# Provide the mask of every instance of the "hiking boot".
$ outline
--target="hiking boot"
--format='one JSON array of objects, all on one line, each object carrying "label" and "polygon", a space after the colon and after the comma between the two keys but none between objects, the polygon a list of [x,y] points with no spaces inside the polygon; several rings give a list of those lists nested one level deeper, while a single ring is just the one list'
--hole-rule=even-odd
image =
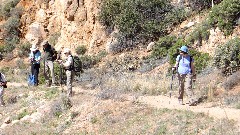
[{"label": "hiking boot", "polygon": [[197,103],[197,101],[192,101],[194,102],[190,102],[189,105],[190,106],[197,106],[198,101]]},{"label": "hiking boot", "polygon": [[51,84],[51,87],[57,87],[57,85],[55,84]]},{"label": "hiking boot", "polygon": [[48,83],[47,82],[45,86],[47,87],[50,87],[50,84]]},{"label": "hiking boot", "polygon": [[178,99],[179,105],[185,105],[183,103],[183,99]]}]

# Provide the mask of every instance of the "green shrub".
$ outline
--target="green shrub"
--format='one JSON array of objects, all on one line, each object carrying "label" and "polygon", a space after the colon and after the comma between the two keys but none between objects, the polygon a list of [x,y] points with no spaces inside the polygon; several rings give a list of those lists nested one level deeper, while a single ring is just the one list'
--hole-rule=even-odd
[{"label": "green shrub", "polygon": [[3,26],[3,31],[4,35],[3,33],[4,43],[5,44],[4,47],[3,52],[7,52],[5,53],[11,52],[14,48],[15,50],[15,45],[19,43],[20,37],[19,39],[20,32],[18,28],[20,25],[20,19],[17,17],[11,17],[3,24],[2,28]]},{"label": "green shrub", "polygon": [[[190,8],[193,10],[198,12],[204,9],[210,8],[212,4],[212,0],[190,0],[189,3]],[[217,4],[221,2],[222,1],[224,0],[214,0],[214,4]]]},{"label": "green shrub", "polygon": [[234,73],[226,79],[222,84],[223,88],[226,90],[230,90],[231,89],[238,84],[239,84],[240,80],[240,71]]},{"label": "green shrub", "polygon": [[201,53],[195,50],[190,50],[190,55],[193,56],[195,68],[196,68],[196,72],[199,73],[206,67],[209,65],[209,62],[211,58],[210,57],[208,53]]},{"label": "green shrub", "polygon": [[52,45],[55,46],[57,42],[59,37],[60,37],[61,34],[58,32],[53,34],[52,33],[49,37],[49,38],[48,42]]},{"label": "green shrub", "polygon": [[[108,28],[113,29],[113,27],[119,28],[120,34],[120,41],[125,41],[126,39],[126,43],[122,43],[123,47],[121,48],[128,47],[133,47],[125,44],[133,44],[140,41],[142,42],[153,39],[154,40],[162,36],[164,36],[168,33],[172,26],[177,24],[183,21],[186,17],[186,13],[183,9],[172,6],[168,0],[148,0],[150,1],[142,0],[135,1],[129,0],[105,0],[102,5],[101,10],[99,17],[100,21]],[[129,39],[132,42],[128,42]]]},{"label": "green shrub", "polygon": [[203,23],[199,26],[195,28],[193,32],[191,32],[189,36],[186,38],[188,39],[186,39],[189,44],[192,44],[196,41],[198,41],[199,45],[202,45],[202,41],[205,40],[206,42],[209,38],[210,34],[209,28],[210,30],[210,24],[209,26],[208,22],[205,22]]},{"label": "green shrub", "polygon": [[176,36],[166,36],[164,37],[159,39],[156,43],[151,53],[151,57],[154,58],[161,58],[166,56],[168,52],[168,48],[169,50],[177,41],[178,40]]},{"label": "green shrub", "polygon": [[0,12],[0,16],[4,18],[5,19],[6,19],[11,16],[11,12],[16,6],[19,2],[21,0],[11,0],[9,1],[4,1],[1,6]]},{"label": "green shrub", "polygon": [[85,45],[81,45],[77,47],[76,50],[75,50],[78,55],[84,55],[87,51],[87,49]]},{"label": "green shrub", "polygon": [[19,46],[18,56],[21,57],[27,57],[29,55],[30,49],[28,49],[32,46],[31,45],[29,42],[25,42]]},{"label": "green shrub", "polygon": [[233,30],[235,25],[236,25],[236,21],[239,17],[240,5],[240,1],[238,0],[223,0],[219,5],[215,6],[212,8],[212,12],[210,12],[209,19],[211,25],[215,27],[219,27],[224,33],[225,35],[229,35],[231,34]]},{"label": "green shrub", "polygon": [[214,64],[217,68],[221,69],[222,73],[225,75],[229,75],[238,70],[239,70],[238,68],[240,65],[240,38],[237,37],[227,42],[226,44],[218,46],[218,48],[216,50],[214,58]]}]

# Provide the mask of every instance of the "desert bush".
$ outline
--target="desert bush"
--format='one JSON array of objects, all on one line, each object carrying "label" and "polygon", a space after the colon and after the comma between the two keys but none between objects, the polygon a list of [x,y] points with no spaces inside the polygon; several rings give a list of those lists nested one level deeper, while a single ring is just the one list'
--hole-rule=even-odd
[{"label": "desert bush", "polygon": [[59,90],[54,88],[53,89],[47,90],[44,96],[46,99],[51,99],[56,98],[59,94]]},{"label": "desert bush", "polygon": [[195,28],[190,34],[187,38],[186,41],[187,39],[187,43],[192,44],[194,44],[195,41],[199,42],[198,43],[198,45],[202,45],[202,41],[204,40],[206,41],[208,40],[210,35],[210,30],[209,32],[210,27],[209,23],[207,21],[205,22],[204,22],[200,25]]},{"label": "desert bush", "polygon": [[[212,0],[190,0],[189,3],[190,8],[194,11],[197,11],[198,12],[204,9],[207,9],[211,7],[212,5]],[[222,1],[224,0],[213,0],[214,5],[215,4],[218,4]]]},{"label": "desert bush", "polygon": [[87,51],[87,49],[85,45],[82,45],[78,46],[75,50],[78,55],[84,55]]},{"label": "desert bush", "polygon": [[212,8],[212,12],[210,12],[209,19],[211,25],[215,27],[219,27],[224,33],[226,35],[230,35],[232,32],[237,22],[235,21],[239,18],[240,2],[239,0],[223,0],[220,4],[215,6]]},{"label": "desert bush", "polygon": [[51,107],[51,114],[56,117],[60,117],[64,111],[69,110],[72,106],[72,104],[69,98],[65,95],[61,95],[61,97],[54,101]]},{"label": "desert bush", "polygon": [[107,52],[105,51],[101,51],[96,55],[91,56],[89,55],[84,55],[80,56],[81,62],[82,60],[83,68],[84,69],[85,69],[93,67],[93,66],[101,61],[101,59],[107,55]]},{"label": "desert bush", "polygon": [[9,1],[3,1],[5,2],[1,3],[0,16],[4,18],[5,19],[6,19],[11,16],[11,12],[16,6],[19,2],[21,0],[11,0]]},{"label": "desert bush", "polygon": [[4,48],[4,52],[11,52],[15,47],[15,45],[19,43],[20,37],[19,39],[20,31],[18,28],[20,25],[20,19],[17,17],[10,17],[2,26],[3,32],[4,46],[5,44]]},{"label": "desert bush", "polygon": [[[183,21],[187,16],[184,10],[180,8],[176,8],[170,4],[170,2],[166,0],[152,0],[148,1],[142,0],[136,1],[126,0],[122,1],[118,0],[107,0],[103,2],[101,9],[102,9],[99,16],[100,21],[106,26],[112,28],[116,27],[120,32],[121,36],[118,36],[125,41],[126,39],[127,44],[137,44],[138,42],[142,42],[157,38],[165,35],[168,33],[172,26],[177,24]],[[127,47],[133,47],[122,43],[120,45]]]},{"label": "desert bush", "polygon": [[151,53],[151,57],[156,58],[160,58],[165,57],[168,53],[168,51],[177,41],[178,40],[176,36],[166,36],[161,38],[156,42],[156,43]]},{"label": "desert bush", "polygon": [[59,32],[55,32],[57,33],[54,33],[49,36],[49,40],[48,41],[51,45],[55,46],[57,42],[59,37],[60,37],[61,33]]},{"label": "desert bush", "polygon": [[230,90],[231,89],[238,84],[239,84],[240,80],[240,71],[236,72],[231,75],[224,81],[222,85],[225,90]]},{"label": "desert bush", "polygon": [[18,56],[21,57],[27,57],[29,54],[30,50],[28,49],[32,46],[31,45],[29,42],[25,42],[19,46]]},{"label": "desert bush", "polygon": [[215,65],[218,69],[222,69],[221,70],[224,75],[229,75],[238,70],[239,70],[240,62],[240,38],[237,37],[229,41],[225,44],[223,45],[219,45],[215,52],[214,61],[214,67]]},{"label": "desert bush", "polygon": [[16,61],[16,65],[18,69],[26,69],[26,65],[24,64],[24,60],[23,59],[19,59],[17,60]]}]

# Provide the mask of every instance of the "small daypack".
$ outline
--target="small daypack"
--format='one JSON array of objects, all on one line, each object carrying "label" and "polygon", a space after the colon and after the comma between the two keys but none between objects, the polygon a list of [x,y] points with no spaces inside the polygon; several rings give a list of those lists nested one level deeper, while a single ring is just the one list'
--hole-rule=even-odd
[{"label": "small daypack", "polygon": [[74,72],[79,72],[83,73],[82,64],[82,62],[78,56],[72,56],[73,60],[73,64],[72,67]]},{"label": "small daypack", "polygon": [[[179,67],[179,63],[183,56],[181,54],[178,61],[178,65]],[[191,69],[192,57],[191,55],[190,58],[190,65],[189,65]]]},{"label": "small daypack", "polygon": [[28,78],[28,86],[34,86],[36,83],[36,79],[34,75],[30,74]]}]

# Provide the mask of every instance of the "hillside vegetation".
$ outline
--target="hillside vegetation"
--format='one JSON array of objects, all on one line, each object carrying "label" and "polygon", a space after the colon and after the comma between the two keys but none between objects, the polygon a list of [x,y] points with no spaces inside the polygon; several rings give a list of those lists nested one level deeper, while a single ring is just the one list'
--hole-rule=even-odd
[{"label": "hillside vegetation", "polygon": [[[149,104],[140,102],[140,97],[163,96],[170,100],[175,100],[178,94],[177,88],[178,81],[174,75],[172,80],[171,66],[175,63],[181,45],[188,45],[197,70],[197,80],[194,84],[194,91],[199,101],[199,108],[230,108],[238,112],[240,108],[240,90],[239,86],[240,62],[240,0],[192,0],[188,2],[179,2],[167,0],[104,0],[96,2],[101,4],[99,12],[93,18],[94,25],[99,22],[107,37],[104,41],[100,40],[100,33],[89,31],[82,37],[77,37],[80,44],[71,46],[72,52],[81,58],[83,65],[84,73],[77,73],[74,79],[74,95],[71,99],[66,97],[65,87],[49,88],[44,87],[43,68],[40,69],[40,87],[28,87],[26,81],[30,71],[29,64],[26,60],[32,43],[26,39],[26,30],[30,24],[23,23],[24,19],[34,23],[34,17],[26,17],[29,13],[19,4],[22,0],[6,0],[0,4],[0,71],[6,75],[9,85],[5,92],[4,100],[7,106],[0,108],[0,134],[101,134],[221,134],[239,134],[240,119],[230,119],[226,113],[226,117],[212,117],[204,111],[198,113],[190,111],[195,107],[190,107],[185,110],[160,107],[156,108]],[[68,24],[62,25],[62,29],[46,34],[47,38],[53,46],[64,40],[64,30],[68,29],[67,25],[75,25],[70,31],[76,34],[83,27],[84,21],[69,13]],[[77,3],[78,8],[82,10],[85,1],[77,1],[69,0],[67,9],[72,9],[76,14],[81,11],[76,10],[72,4]],[[47,0],[43,2],[39,0],[41,9],[48,9],[54,1]],[[90,32],[98,40],[92,42],[84,42]],[[55,63],[56,79],[59,80],[60,65]],[[44,21],[44,31],[47,27],[51,20],[48,15]],[[28,12],[35,12],[37,7],[33,1],[28,1],[34,5]],[[98,30],[98,24],[94,26],[93,30]],[[87,18],[89,14],[80,14]],[[171,90],[172,96],[167,98]],[[46,14],[53,15],[54,11]],[[65,3],[60,0],[54,2]],[[93,7],[97,3],[91,3]],[[213,48],[211,54],[209,48]],[[112,42],[107,42],[109,38]],[[170,89],[171,83],[173,90]]]}]

